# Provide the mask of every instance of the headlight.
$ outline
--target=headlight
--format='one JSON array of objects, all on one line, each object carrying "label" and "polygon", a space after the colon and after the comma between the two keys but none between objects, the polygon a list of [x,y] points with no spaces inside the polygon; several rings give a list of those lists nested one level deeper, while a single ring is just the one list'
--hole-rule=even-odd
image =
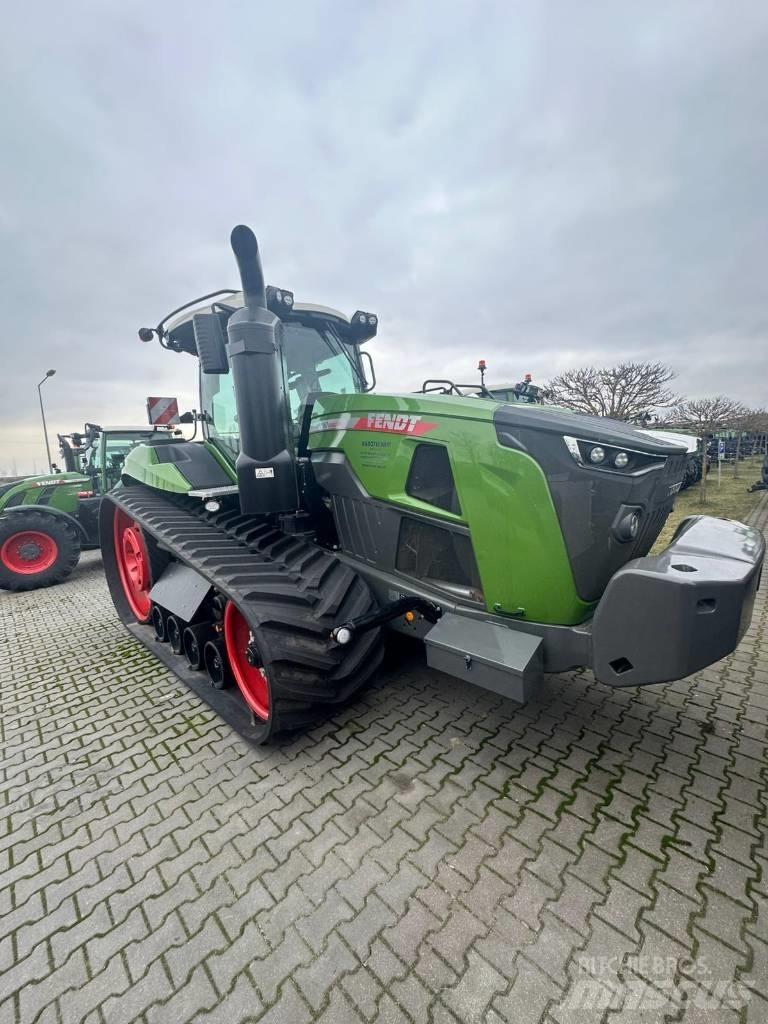
[{"label": "headlight", "polygon": [[378,322],[378,318],[375,314],[362,310],[356,310],[351,317],[349,326],[352,344],[359,344],[376,336]]},{"label": "headlight", "polygon": [[266,290],[267,308],[274,313],[279,316],[291,311],[294,303],[294,297],[293,293],[283,288],[279,288],[274,286],[267,286]]},{"label": "headlight", "polygon": [[601,471],[635,475],[663,467],[667,459],[666,455],[629,449],[603,442],[564,435],[562,439],[574,461],[580,466],[586,469],[593,468]]}]

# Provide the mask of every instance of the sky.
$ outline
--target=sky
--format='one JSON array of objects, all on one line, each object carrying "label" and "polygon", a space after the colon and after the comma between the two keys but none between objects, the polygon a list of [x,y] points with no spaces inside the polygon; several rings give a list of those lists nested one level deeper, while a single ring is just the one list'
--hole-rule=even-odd
[{"label": "sky", "polygon": [[380,314],[379,336],[370,348],[381,391],[410,391],[431,375],[473,381],[478,358],[488,361],[488,381],[508,384],[530,371],[539,382],[571,366],[661,359],[678,371],[677,389],[692,398],[722,392],[752,405],[768,404],[768,5],[762,0],[655,0],[475,2],[286,2],[282,4],[143,0],[41,1],[5,9],[0,46],[0,285],[4,324],[0,338],[0,473],[45,467],[36,385],[50,367],[58,372],[42,387],[51,434],[85,422],[144,423],[147,394],[178,395],[183,409],[195,406],[195,360],[140,343],[136,331],[196,295],[238,283],[227,239],[233,225],[245,221],[258,235],[268,282],[294,290],[297,300]]}]

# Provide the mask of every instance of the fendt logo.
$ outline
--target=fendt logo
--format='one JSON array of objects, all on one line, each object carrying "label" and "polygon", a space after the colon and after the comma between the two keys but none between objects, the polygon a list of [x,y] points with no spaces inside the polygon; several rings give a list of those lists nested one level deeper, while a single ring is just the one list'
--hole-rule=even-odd
[{"label": "fendt logo", "polygon": [[403,434],[421,435],[436,428],[437,424],[424,422],[422,417],[404,414],[372,413],[366,417],[359,419],[354,428],[373,431],[382,431]]},{"label": "fendt logo", "polygon": [[405,414],[376,412],[363,417],[356,417],[350,414],[343,414],[334,418],[313,421],[310,433],[315,433],[332,430],[346,430],[382,432],[414,436],[420,436],[438,428],[438,423],[424,421],[423,416]]}]

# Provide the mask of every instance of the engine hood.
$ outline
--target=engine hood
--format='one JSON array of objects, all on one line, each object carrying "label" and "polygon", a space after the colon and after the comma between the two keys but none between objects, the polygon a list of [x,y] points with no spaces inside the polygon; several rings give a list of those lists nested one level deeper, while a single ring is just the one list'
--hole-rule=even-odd
[{"label": "engine hood", "polygon": [[493,417],[498,436],[505,432],[521,441],[523,434],[531,430],[591,441],[612,444],[652,455],[666,455],[679,454],[685,450],[684,446],[649,434],[622,421],[582,414],[551,406],[534,406],[516,403],[500,405]]}]

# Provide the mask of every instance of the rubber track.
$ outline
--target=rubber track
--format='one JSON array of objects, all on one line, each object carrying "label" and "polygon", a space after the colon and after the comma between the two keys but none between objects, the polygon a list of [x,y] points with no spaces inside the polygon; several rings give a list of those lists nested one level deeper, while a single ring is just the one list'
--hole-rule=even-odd
[{"label": "rubber track", "polygon": [[[107,499],[130,515],[161,549],[199,573],[239,607],[256,637],[272,686],[272,723],[268,734],[304,727],[323,718],[365,684],[378,669],[384,652],[380,629],[364,633],[343,648],[329,640],[331,626],[371,610],[376,603],[365,581],[332,554],[305,539],[281,533],[271,524],[229,509],[210,514],[194,499],[162,494],[140,485],[113,491]],[[243,703],[243,723],[233,722],[231,713],[224,715],[246,738],[255,738],[250,713]],[[151,628],[125,622],[157,654]],[[162,658],[187,683],[189,671],[180,671],[173,659]],[[204,698],[217,707],[217,692],[212,689]]]}]

